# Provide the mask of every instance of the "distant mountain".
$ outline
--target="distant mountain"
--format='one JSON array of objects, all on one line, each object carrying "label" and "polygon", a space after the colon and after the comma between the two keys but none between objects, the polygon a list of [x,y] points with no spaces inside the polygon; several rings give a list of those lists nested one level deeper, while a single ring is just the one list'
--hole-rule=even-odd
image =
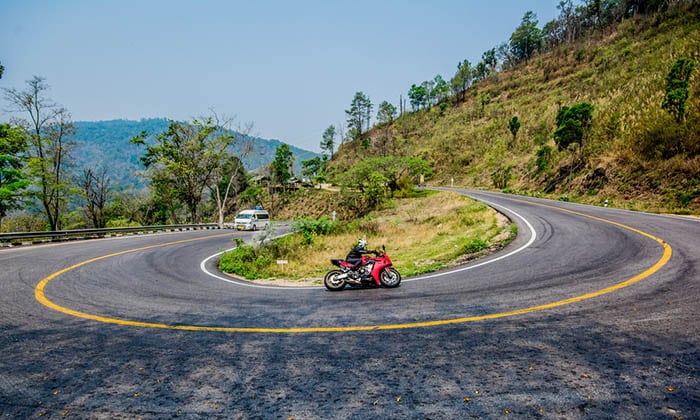
[{"label": "distant mountain", "polygon": [[[131,143],[130,139],[144,131],[152,138],[168,130],[169,120],[162,118],[156,119],[93,121],[78,121],[73,123],[78,132],[68,140],[75,142],[76,146],[73,155],[75,164],[78,170],[88,165],[99,168],[106,167],[114,186],[119,189],[132,187],[141,188],[147,184],[147,180],[138,175],[144,168],[139,159],[145,152],[145,148]],[[247,171],[251,171],[267,165],[274,160],[276,150],[283,142],[279,140],[253,137],[255,151],[243,161]],[[290,145],[290,149],[295,157],[295,172],[300,173],[300,162],[315,157],[316,153],[298,148]]]}]

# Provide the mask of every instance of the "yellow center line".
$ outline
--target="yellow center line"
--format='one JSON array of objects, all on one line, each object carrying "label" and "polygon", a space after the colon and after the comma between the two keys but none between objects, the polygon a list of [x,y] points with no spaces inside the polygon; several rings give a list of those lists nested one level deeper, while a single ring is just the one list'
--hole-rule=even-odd
[{"label": "yellow center line", "polygon": [[197,331],[239,333],[313,333],[367,331],[405,329],[448,325],[516,316],[550,309],[586,300],[616,291],[638,282],[654,274],[670,260],[673,250],[667,242],[653,235],[620,223],[583,213],[554,206],[515,199],[510,200],[546,207],[584,217],[619,227],[639,234],[655,241],[663,247],[664,252],[660,259],[653,265],[638,275],[616,284],[593,292],[545,304],[497,313],[457,318],[421,322],[390,324],[370,326],[282,328],[230,327],[225,327],[169,324],[142,322],[101,316],[85,313],[61,306],[49,300],[45,294],[45,288],[48,283],[65,273],[88,264],[109,258],[129,253],[211,238],[205,237],[178,241],[154,245],[128,250],[90,259],[65,268],[50,275],[39,282],[35,289],[35,298],[44,305],[59,312],[73,316],[105,323],[137,327],[189,331]]}]

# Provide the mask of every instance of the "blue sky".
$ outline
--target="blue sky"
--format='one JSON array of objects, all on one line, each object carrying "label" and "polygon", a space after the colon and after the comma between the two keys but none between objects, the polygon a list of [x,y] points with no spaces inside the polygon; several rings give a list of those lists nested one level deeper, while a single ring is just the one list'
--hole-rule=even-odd
[{"label": "blue sky", "polygon": [[[323,132],[330,125],[345,124],[345,113],[356,91],[363,91],[375,105],[386,100],[398,106],[400,94],[405,98],[411,84],[434,78],[438,73],[448,80],[453,76],[458,62],[465,59],[477,64],[483,52],[508,40],[528,9],[536,13],[540,27],[557,16],[559,0],[518,1],[514,0],[346,0],[264,0],[256,1],[220,0],[3,0],[0,4],[0,62],[6,67],[0,87],[24,89],[33,75],[44,77],[51,88],[46,95],[69,110],[75,121],[163,117],[182,121],[209,114],[211,109],[243,125],[253,123],[252,135],[276,139],[317,152]],[[3,102],[0,120],[8,121],[7,103]]]}]

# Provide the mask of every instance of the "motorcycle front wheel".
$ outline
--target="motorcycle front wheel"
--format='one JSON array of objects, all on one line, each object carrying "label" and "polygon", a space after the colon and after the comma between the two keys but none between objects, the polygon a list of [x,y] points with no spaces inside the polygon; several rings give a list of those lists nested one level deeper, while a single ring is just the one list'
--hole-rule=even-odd
[{"label": "motorcycle front wheel", "polygon": [[381,271],[379,278],[381,284],[385,287],[389,288],[393,288],[399,286],[401,279],[401,275],[397,270],[393,268],[386,268]]},{"label": "motorcycle front wheel", "polygon": [[339,270],[334,270],[327,273],[324,278],[324,284],[327,289],[331,291],[340,291],[345,287],[346,283],[345,279],[338,279],[339,275],[344,274]]}]

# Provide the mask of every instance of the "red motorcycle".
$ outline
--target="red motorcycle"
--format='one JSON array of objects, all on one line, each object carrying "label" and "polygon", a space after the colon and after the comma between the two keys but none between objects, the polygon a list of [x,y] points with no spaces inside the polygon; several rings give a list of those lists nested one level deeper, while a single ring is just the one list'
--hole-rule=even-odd
[{"label": "red motorcycle", "polygon": [[397,270],[393,268],[391,260],[385,251],[385,247],[382,245],[382,251],[375,251],[376,255],[373,257],[364,254],[361,258],[361,264],[355,272],[353,269],[354,264],[341,259],[332,259],[331,263],[341,269],[339,270],[333,270],[327,273],[324,278],[324,284],[327,289],[331,291],[341,291],[346,285],[357,286],[381,286],[389,288],[398,287],[401,281],[401,276]]}]

